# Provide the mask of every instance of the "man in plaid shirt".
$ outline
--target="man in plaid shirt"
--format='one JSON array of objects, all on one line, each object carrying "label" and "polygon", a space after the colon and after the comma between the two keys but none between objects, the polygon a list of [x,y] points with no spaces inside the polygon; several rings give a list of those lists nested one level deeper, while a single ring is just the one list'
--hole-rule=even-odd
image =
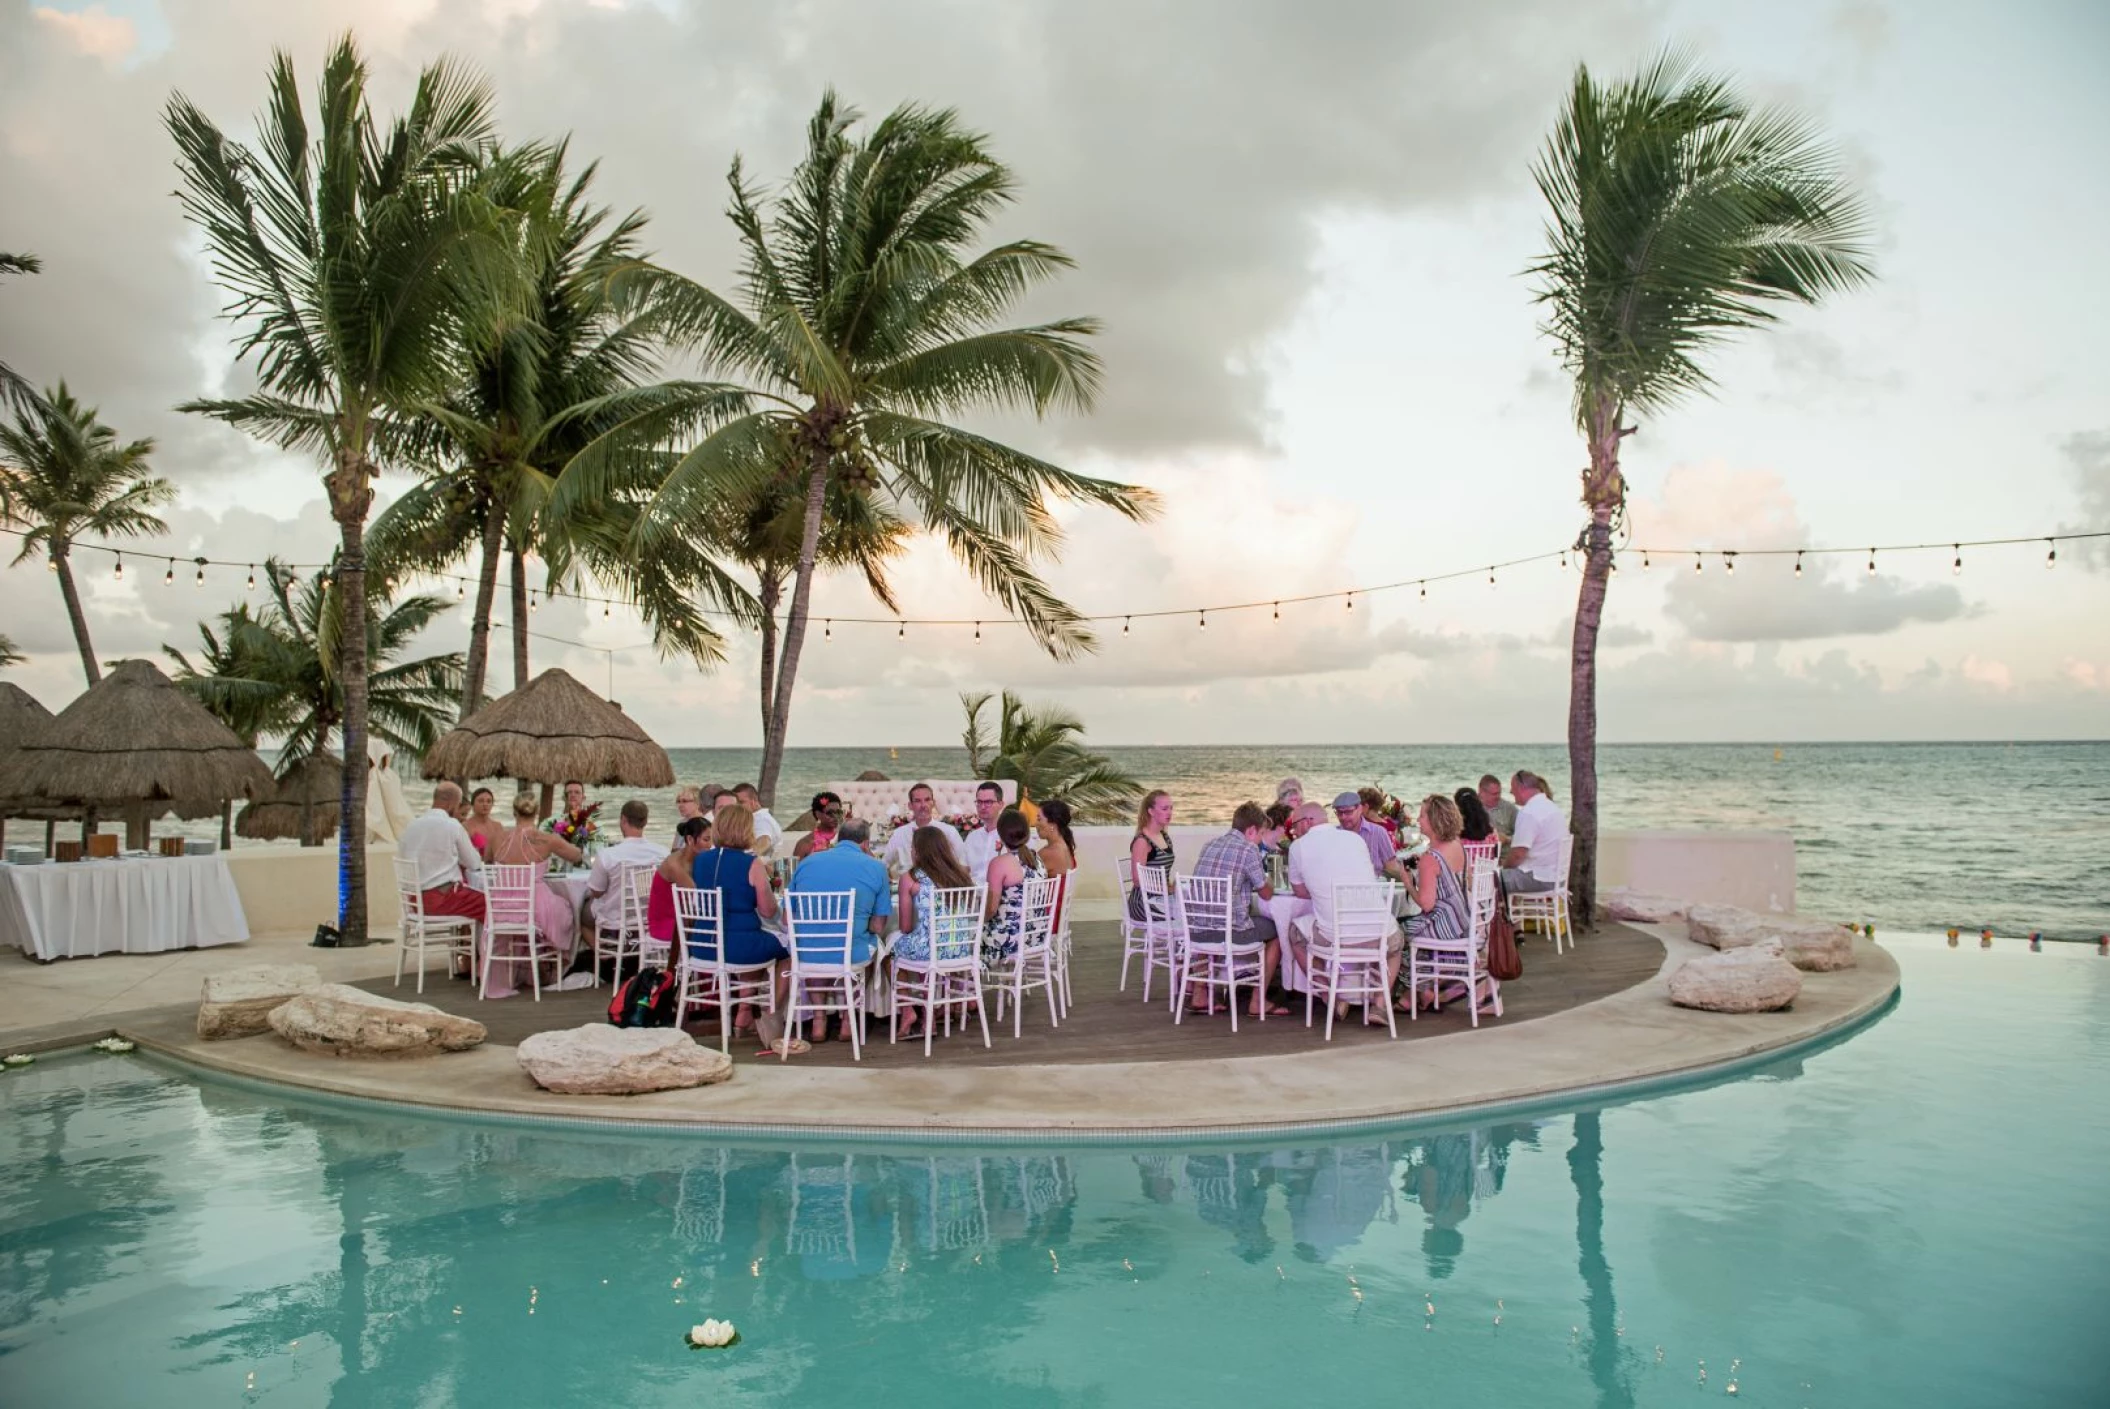
[{"label": "man in plaid shirt", "polygon": [[1204,845],[1192,869],[1196,877],[1229,878],[1234,944],[1244,945],[1265,944],[1262,988],[1254,993],[1251,1015],[1258,1017],[1267,986],[1274,980],[1279,948],[1275,924],[1267,914],[1254,914],[1252,901],[1272,899],[1258,839],[1267,826],[1266,813],[1256,804],[1247,801],[1235,810],[1229,831]]}]

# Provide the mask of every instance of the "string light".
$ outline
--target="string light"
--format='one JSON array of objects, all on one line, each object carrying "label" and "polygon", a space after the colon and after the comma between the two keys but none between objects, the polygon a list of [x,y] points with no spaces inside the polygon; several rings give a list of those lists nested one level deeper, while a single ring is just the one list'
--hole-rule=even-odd
[{"label": "string light", "polygon": [[59,563],[57,554],[54,552],[47,559],[47,571],[54,574],[58,572]]},{"label": "string light", "polygon": [[458,603],[465,601],[466,583],[458,577],[457,582],[457,599]]},{"label": "string light", "polygon": [[824,640],[832,641],[832,619],[824,620]]},{"label": "string light", "polygon": [[905,639],[905,621],[898,626],[897,635],[897,639]]},{"label": "string light", "polygon": [[603,604],[604,608],[604,620],[610,618],[612,609],[609,603],[608,604],[605,600]]},{"label": "string light", "polygon": [[1875,550],[1872,546],[1869,550],[1869,558],[1867,566],[1867,572],[1871,577],[1875,575],[1877,570],[1875,558]]},{"label": "string light", "polygon": [[1123,619],[1122,633],[1124,638],[1130,634],[1130,625],[1131,619],[1125,616]]},{"label": "string light", "polygon": [[531,612],[535,612],[539,611],[539,602],[537,594],[531,589],[529,606]]},{"label": "string light", "polygon": [[1725,570],[1728,574],[1734,575],[1736,554],[1732,551],[1725,551],[1723,555]]},{"label": "string light", "polygon": [[1566,550],[1564,549],[1560,552],[1559,564],[1562,569],[1566,570],[1568,566],[1568,562]]},{"label": "string light", "polygon": [[1354,595],[1351,590],[1346,597],[1346,609],[1350,611],[1354,610]]},{"label": "string light", "polygon": [[199,588],[203,588],[205,584],[205,562],[204,558],[198,558],[195,585]]},{"label": "string light", "polygon": [[1273,604],[1273,619],[1279,622],[1280,616],[1279,601]]},{"label": "string light", "polygon": [[1963,566],[1960,551],[1960,544],[1954,546],[1956,555],[1952,565],[1952,575],[1960,575]]},{"label": "string light", "polygon": [[2048,550],[2046,561],[2047,570],[2054,568],[2056,564],[2056,538],[2047,538]]},{"label": "string light", "polygon": [[1695,554],[1695,566],[1694,570],[1696,574],[1703,572],[1704,561],[1703,555],[1696,551]]},{"label": "string light", "polygon": [[255,571],[254,564],[249,564],[246,591],[253,593],[255,589]]},{"label": "string light", "polygon": [[1488,570],[1488,584],[1492,590],[1496,585],[1495,568],[1491,564]]},{"label": "string light", "polygon": [[1803,574],[1803,550],[1797,550],[1794,568],[1794,576],[1799,579]]},{"label": "string light", "polygon": [[1198,624],[1200,630],[1205,631],[1207,626],[1205,609],[1198,614]]},{"label": "string light", "polygon": [[1427,597],[1426,581],[1424,579],[1419,585],[1419,599],[1425,601]]},{"label": "string light", "polygon": [[164,579],[164,586],[173,586],[173,557],[168,560],[167,568]]},{"label": "string light", "polygon": [[982,638],[981,622],[977,620],[974,624],[974,639],[979,642]]},{"label": "string light", "polygon": [[1643,554],[1643,561],[1642,565],[1645,571],[1651,567],[1648,551],[1644,549]]},{"label": "string light", "polygon": [[116,563],[114,571],[114,579],[121,582],[123,580],[124,570],[122,556],[120,552],[116,558]]}]

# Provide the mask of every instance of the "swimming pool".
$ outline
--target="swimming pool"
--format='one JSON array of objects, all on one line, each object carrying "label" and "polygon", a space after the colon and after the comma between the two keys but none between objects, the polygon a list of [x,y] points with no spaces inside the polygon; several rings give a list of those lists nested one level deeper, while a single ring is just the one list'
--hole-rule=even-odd
[{"label": "swimming pool", "polygon": [[[1073,1150],[722,1145],[691,1136],[540,1130],[335,1108],[220,1086],[127,1057],[51,1057],[0,1082],[0,1404],[478,1405],[771,1403],[1292,1404],[1331,1394],[1362,1403],[1681,1405],[1698,1393],[1767,1406],[2074,1405],[2103,1402],[2110,1212],[2097,1183],[2109,1164],[2110,961],[2087,951],[1958,948],[1895,940],[1905,987],[1897,1009],[1851,1038],[1722,1084],[1545,1117],[1345,1139]],[[743,1340],[728,1352],[686,1350],[682,1332],[709,1315],[734,1320]]]}]

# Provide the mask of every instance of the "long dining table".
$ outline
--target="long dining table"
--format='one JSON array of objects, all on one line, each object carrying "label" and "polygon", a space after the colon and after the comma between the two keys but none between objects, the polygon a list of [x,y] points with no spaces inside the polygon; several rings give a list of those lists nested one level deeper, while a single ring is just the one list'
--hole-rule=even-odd
[{"label": "long dining table", "polygon": [[119,953],[149,953],[241,943],[251,937],[240,898],[224,854],[206,856],[138,857],[27,865],[0,864],[0,946],[12,946],[41,961]]}]

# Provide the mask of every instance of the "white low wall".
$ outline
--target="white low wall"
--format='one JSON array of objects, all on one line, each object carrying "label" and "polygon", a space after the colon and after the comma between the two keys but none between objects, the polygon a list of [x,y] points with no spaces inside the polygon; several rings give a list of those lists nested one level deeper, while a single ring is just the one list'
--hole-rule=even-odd
[{"label": "white low wall", "polygon": [[[1771,831],[1634,831],[1604,833],[1600,847],[1598,891],[1618,886],[1690,900],[1730,904],[1771,913],[1793,911],[1795,899],[1795,854],[1791,834]],[[335,917],[337,858],[336,848],[292,849],[276,847],[232,850],[227,858],[254,935],[304,933]],[[1117,899],[1116,865],[1134,832],[1126,826],[1076,827],[1081,875],[1076,886],[1080,899]],[[398,934],[401,916],[394,885],[391,847],[375,846],[368,850],[369,925],[377,934]],[[1221,828],[1176,825],[1171,831],[1177,855],[1188,863]]]}]

